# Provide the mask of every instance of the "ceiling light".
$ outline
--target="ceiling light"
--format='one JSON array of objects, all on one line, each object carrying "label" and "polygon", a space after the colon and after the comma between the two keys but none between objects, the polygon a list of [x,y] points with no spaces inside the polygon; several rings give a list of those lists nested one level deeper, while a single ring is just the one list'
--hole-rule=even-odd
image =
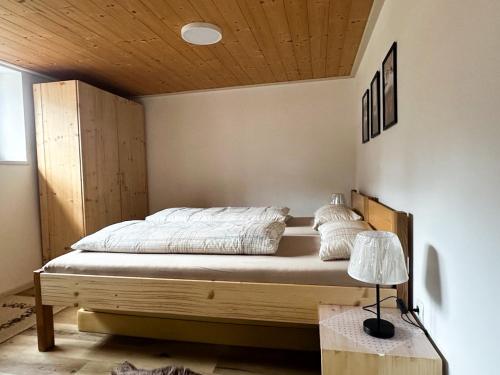
[{"label": "ceiling light", "polygon": [[181,35],[184,40],[189,43],[199,45],[207,45],[214,44],[218,42],[222,39],[222,30],[218,26],[209,23],[195,22],[186,25],[182,27],[181,31]]}]

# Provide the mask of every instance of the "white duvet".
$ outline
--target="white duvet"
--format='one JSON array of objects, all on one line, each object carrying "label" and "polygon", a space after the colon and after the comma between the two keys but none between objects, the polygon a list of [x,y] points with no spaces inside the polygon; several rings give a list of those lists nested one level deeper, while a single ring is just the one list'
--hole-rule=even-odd
[{"label": "white duvet", "polygon": [[218,222],[241,221],[257,221],[266,222],[275,221],[284,222],[288,219],[289,208],[285,207],[223,207],[201,208],[178,207],[176,208],[168,208],[146,217],[146,221],[158,223],[179,222]]},{"label": "white duvet", "polygon": [[83,238],[71,247],[75,250],[80,250],[104,252],[143,253],[189,253],[212,254],[254,254],[264,255],[276,253],[281,238],[285,229],[285,224],[281,222],[226,222],[222,223],[202,222],[181,222],[162,224],[157,224],[152,222],[135,220],[118,223],[104,228],[93,234]]}]

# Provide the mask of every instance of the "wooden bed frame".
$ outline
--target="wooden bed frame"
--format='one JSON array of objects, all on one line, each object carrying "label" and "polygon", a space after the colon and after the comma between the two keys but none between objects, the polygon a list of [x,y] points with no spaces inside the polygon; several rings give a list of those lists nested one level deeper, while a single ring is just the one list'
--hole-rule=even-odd
[{"label": "wooden bed frame", "polygon": [[[39,270],[34,272],[38,345],[39,351],[47,351],[54,347],[54,327],[52,306],[57,305],[125,312],[136,312],[231,319],[289,323],[318,324],[317,308],[319,304],[358,305],[372,303],[375,298],[375,288],[265,283],[215,281],[91,275],[48,273]],[[362,215],[375,229],[392,231],[398,235],[403,245],[406,256],[410,260],[408,233],[408,215],[380,204],[377,200],[353,191],[351,197],[353,209]],[[410,283],[403,284],[396,289],[381,289],[381,298],[398,295],[408,304],[410,295],[409,290]],[[387,300],[384,306],[394,306],[393,300]]]}]

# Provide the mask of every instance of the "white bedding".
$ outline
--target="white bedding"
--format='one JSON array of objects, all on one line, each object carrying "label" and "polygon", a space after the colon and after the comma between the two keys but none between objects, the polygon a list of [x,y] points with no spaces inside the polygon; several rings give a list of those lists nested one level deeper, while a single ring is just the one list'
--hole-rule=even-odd
[{"label": "white bedding", "polygon": [[114,224],[82,239],[71,247],[75,250],[80,250],[104,252],[141,253],[187,253],[210,254],[253,254],[266,255],[276,253],[280,240],[285,229],[285,224],[281,222],[270,222],[264,223],[250,222],[174,222],[163,224],[157,224],[152,222],[135,220]]},{"label": "white bedding", "polygon": [[146,217],[146,221],[162,224],[170,222],[217,222],[240,221],[255,221],[266,222],[275,221],[284,222],[288,219],[289,208],[285,207],[225,207],[197,208],[179,207],[177,208],[168,208]]}]

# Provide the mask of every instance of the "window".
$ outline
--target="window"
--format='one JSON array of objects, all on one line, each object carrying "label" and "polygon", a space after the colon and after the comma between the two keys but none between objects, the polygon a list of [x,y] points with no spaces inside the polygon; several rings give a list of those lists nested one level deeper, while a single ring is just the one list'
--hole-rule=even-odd
[{"label": "window", "polygon": [[26,143],[26,133],[24,116],[22,72],[0,66],[0,162],[27,162]]}]

